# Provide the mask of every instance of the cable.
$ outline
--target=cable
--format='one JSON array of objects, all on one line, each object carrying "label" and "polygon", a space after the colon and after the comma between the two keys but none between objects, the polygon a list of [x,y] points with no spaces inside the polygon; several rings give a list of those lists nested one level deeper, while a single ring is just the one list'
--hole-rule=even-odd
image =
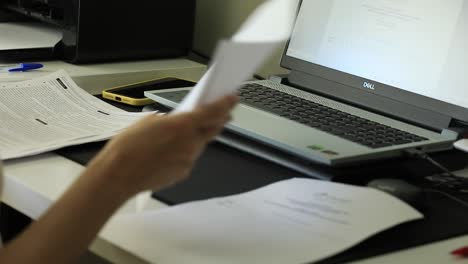
[{"label": "cable", "polygon": [[[462,177],[456,175],[444,166],[430,157],[428,154],[420,150],[414,149],[404,151],[411,157],[415,157],[420,158],[429,162],[433,165],[435,166],[451,177],[462,178]],[[468,208],[468,203],[446,192],[434,189],[424,188],[423,187],[424,192],[428,192],[437,193],[441,194],[459,203]],[[443,184],[441,183],[437,185],[434,186],[442,186]]]},{"label": "cable", "polygon": [[407,154],[411,157],[415,157],[420,158],[427,161],[433,165],[438,168],[445,173],[453,177],[459,177],[454,174],[447,168],[435,160],[431,158],[428,154],[420,150],[416,149],[408,149],[410,150],[405,150],[406,155]]},{"label": "cable", "polygon": [[462,204],[463,205],[468,208],[468,203],[456,197],[445,192],[433,189],[423,189],[425,193],[426,192],[430,192],[442,194],[451,199],[457,202]]}]

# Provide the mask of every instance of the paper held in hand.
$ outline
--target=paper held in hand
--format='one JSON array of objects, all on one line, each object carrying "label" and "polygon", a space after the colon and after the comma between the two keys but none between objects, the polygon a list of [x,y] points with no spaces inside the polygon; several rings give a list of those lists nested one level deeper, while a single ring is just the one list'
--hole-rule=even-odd
[{"label": "paper held in hand", "polygon": [[198,83],[173,113],[190,111],[198,105],[209,103],[225,95],[234,93],[240,87],[242,82],[250,78],[258,67],[270,56],[272,52],[289,38],[294,23],[298,1],[296,0],[272,0],[267,1],[254,11],[231,40],[225,40],[220,42],[215,53],[214,59],[210,68]]}]

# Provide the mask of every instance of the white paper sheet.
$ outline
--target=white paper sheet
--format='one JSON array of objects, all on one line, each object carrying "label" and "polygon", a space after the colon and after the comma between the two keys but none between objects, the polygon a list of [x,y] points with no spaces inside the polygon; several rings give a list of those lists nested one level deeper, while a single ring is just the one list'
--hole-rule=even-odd
[{"label": "white paper sheet", "polygon": [[225,40],[220,43],[215,54],[212,66],[174,112],[190,111],[196,106],[202,104],[211,102],[224,95],[234,93],[241,83],[251,77],[257,69],[279,45],[288,39],[294,22],[298,0],[269,0],[256,9],[252,15],[245,22],[231,40]]},{"label": "white paper sheet", "polygon": [[154,211],[116,216],[106,227],[102,233],[104,237],[145,260],[154,263],[306,263],[319,260],[338,253],[353,246],[372,235],[404,222],[422,218],[421,214],[401,201],[385,193],[373,189],[307,179],[292,179],[270,185],[248,193],[186,204]]},{"label": "white paper sheet", "polygon": [[62,38],[62,32],[60,28],[47,25],[45,23],[35,22],[21,22],[15,23],[9,22],[7,23],[0,23],[0,50],[13,50],[24,49],[47,48],[53,48]]},{"label": "white paper sheet", "polygon": [[62,147],[107,139],[142,117],[143,113],[128,113],[112,106],[87,93],[76,85],[63,70],[44,77],[28,81],[13,83],[0,83],[0,156],[5,159],[16,158],[52,150]]}]

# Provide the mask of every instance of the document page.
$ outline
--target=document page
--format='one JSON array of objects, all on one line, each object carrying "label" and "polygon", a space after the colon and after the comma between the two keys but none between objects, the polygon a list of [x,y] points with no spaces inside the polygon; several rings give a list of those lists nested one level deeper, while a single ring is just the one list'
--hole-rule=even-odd
[{"label": "document page", "polygon": [[18,22],[16,23],[0,23],[0,51],[11,50],[46,48],[53,48],[62,38],[62,30],[58,27],[49,26],[39,22],[35,23],[29,22]]},{"label": "document page", "polygon": [[[108,224],[103,233],[104,237],[135,253],[140,257],[152,263],[309,263],[334,255],[351,247],[377,233],[404,222],[422,218],[421,214],[403,202],[383,192],[372,189],[309,179],[298,179],[279,182],[247,193],[185,204],[155,211],[143,212],[118,216]],[[111,228],[120,232],[105,232]]]},{"label": "document page", "polygon": [[48,151],[62,147],[107,139],[137,120],[142,117],[142,113],[128,113],[110,105],[89,94],[77,86],[69,76],[63,70],[44,77],[28,81],[12,83],[0,83],[0,118],[1,122],[0,129],[0,156],[5,159],[16,158]]}]

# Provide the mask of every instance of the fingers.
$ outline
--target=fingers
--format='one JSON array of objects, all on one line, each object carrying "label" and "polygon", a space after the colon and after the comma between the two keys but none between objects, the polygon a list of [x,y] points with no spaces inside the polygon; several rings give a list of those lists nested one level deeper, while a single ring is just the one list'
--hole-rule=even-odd
[{"label": "fingers", "polygon": [[237,103],[239,99],[236,95],[230,95],[222,98],[214,102],[200,107],[196,109],[193,113],[194,122],[203,126],[210,126],[218,124],[220,121],[222,122],[234,107]]},{"label": "fingers", "polygon": [[236,95],[231,95],[222,98],[210,104],[201,107],[197,110],[195,110],[193,114],[195,118],[193,120],[198,128],[198,132],[200,137],[204,145],[210,141],[223,130],[225,124],[231,120],[230,112],[234,107],[237,103],[239,99]]},{"label": "fingers", "polygon": [[177,131],[183,134],[187,137],[189,133],[195,133],[193,140],[198,141],[202,144],[206,144],[208,142],[223,129],[225,123],[231,119],[230,112],[238,101],[238,97],[235,95],[228,95],[212,103],[199,107],[192,112],[175,114],[164,117],[155,122],[166,125],[164,130]]},{"label": "fingers", "polygon": [[224,127],[224,123],[225,124],[231,120],[231,118],[230,116],[226,116],[224,119],[224,120],[213,126],[208,126],[200,129],[200,135],[203,139],[205,142],[205,143],[210,141],[222,131]]}]

